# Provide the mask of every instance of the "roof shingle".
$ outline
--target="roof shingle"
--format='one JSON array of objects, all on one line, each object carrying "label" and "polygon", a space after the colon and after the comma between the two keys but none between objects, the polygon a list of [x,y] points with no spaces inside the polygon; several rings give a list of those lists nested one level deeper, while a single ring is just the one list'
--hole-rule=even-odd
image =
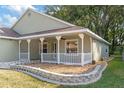
[{"label": "roof shingle", "polygon": [[4,28],[0,28],[0,36],[4,36],[15,37],[19,37],[21,35],[19,34],[18,33],[14,31],[9,28],[2,27]]}]

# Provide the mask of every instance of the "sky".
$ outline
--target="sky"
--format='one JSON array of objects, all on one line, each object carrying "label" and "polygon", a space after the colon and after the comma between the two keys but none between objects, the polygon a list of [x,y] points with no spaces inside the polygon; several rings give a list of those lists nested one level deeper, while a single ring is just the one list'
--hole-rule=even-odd
[{"label": "sky", "polygon": [[17,5],[0,5],[0,27],[4,27],[2,26],[7,27],[11,27],[20,17],[26,10],[26,9],[31,8],[35,10],[36,11],[40,12],[44,12],[45,10],[45,6],[41,5],[37,5],[35,6],[31,5],[25,6],[27,5],[22,6],[21,4],[21,6]]}]

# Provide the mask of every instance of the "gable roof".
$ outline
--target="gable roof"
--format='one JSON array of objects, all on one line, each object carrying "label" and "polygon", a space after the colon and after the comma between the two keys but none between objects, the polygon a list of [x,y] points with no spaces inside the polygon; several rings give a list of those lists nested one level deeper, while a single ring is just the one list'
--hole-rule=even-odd
[{"label": "gable roof", "polygon": [[65,24],[69,26],[75,26],[75,25],[70,23],[57,18],[47,14],[36,11],[32,10],[34,9],[28,8],[22,15],[19,19],[20,20],[17,20],[13,26],[10,28],[12,29],[17,25],[22,18],[26,15],[28,11],[31,11],[38,14],[48,17],[54,20]]},{"label": "gable roof", "polygon": [[2,27],[4,28],[0,28],[0,36],[4,36],[13,37],[19,37],[20,35],[16,32],[9,28],[8,28]]},{"label": "gable roof", "polygon": [[[0,28],[0,38],[14,39],[18,40],[20,39],[24,39],[38,37],[50,35],[60,35],[64,33],[78,33],[82,32],[87,34],[92,37],[105,43],[110,45],[110,43],[105,40],[91,31],[89,29],[78,26],[76,26],[67,22],[61,20],[51,16],[41,13],[34,11],[31,9],[27,9],[27,10],[20,18],[11,28]],[[29,10],[44,16],[46,16],[52,19],[63,23],[69,25],[69,26],[64,28],[54,29],[42,31],[32,33],[21,35],[15,31],[11,29],[16,26],[23,17]]]}]

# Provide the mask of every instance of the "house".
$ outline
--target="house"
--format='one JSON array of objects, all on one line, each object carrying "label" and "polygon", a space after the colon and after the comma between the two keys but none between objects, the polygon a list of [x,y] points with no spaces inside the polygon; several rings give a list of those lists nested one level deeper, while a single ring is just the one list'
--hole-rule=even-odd
[{"label": "house", "polygon": [[17,60],[22,61],[26,61],[30,62],[32,60],[39,60],[42,62],[56,63],[60,64],[79,65],[84,65],[90,63],[94,60],[94,61],[98,61],[102,59],[103,58],[108,58],[109,56],[109,47],[110,43],[100,37],[91,31],[87,28],[80,27],[69,23],[46,14],[40,13],[35,11],[29,8],[11,28],[0,28],[0,62],[16,61]]}]

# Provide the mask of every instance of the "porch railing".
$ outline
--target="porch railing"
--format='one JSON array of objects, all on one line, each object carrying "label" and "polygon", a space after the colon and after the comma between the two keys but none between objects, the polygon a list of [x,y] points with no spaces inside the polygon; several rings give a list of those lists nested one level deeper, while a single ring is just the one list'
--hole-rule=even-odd
[{"label": "porch railing", "polygon": [[[53,63],[57,63],[57,53],[41,53],[41,59],[44,59],[43,60],[43,62]],[[42,58],[42,57],[43,57],[43,58]]]},{"label": "porch railing", "polygon": [[77,65],[81,65],[81,53],[70,53],[68,54],[64,53],[60,53],[60,63],[64,64]]},{"label": "porch railing", "polygon": [[[90,53],[68,53],[70,54],[64,53],[59,53],[60,58],[60,62],[58,62],[62,64],[75,65],[81,65],[81,56],[83,55],[84,60],[83,64],[93,63],[92,62],[92,54]],[[41,58],[43,62],[48,63],[58,63],[57,58],[57,53],[41,53]]]},{"label": "porch railing", "polygon": [[[83,58],[83,63],[84,65],[90,63],[92,63],[92,54],[90,53],[67,53],[69,54],[65,53],[59,53],[60,59],[60,63],[59,61],[60,64],[75,65],[81,65],[82,64],[81,61],[81,56],[83,56],[84,60]],[[57,57],[57,53],[41,53],[41,56],[42,62],[47,63],[58,63]],[[23,60],[26,61],[27,60],[28,62],[28,53],[26,52],[21,52],[20,54],[20,58],[22,62]]]},{"label": "porch railing", "polygon": [[20,55],[20,61],[24,61],[28,60],[28,52],[21,52]]},{"label": "porch railing", "polygon": [[92,53],[83,53],[84,57],[84,65],[90,63],[92,63]]}]

